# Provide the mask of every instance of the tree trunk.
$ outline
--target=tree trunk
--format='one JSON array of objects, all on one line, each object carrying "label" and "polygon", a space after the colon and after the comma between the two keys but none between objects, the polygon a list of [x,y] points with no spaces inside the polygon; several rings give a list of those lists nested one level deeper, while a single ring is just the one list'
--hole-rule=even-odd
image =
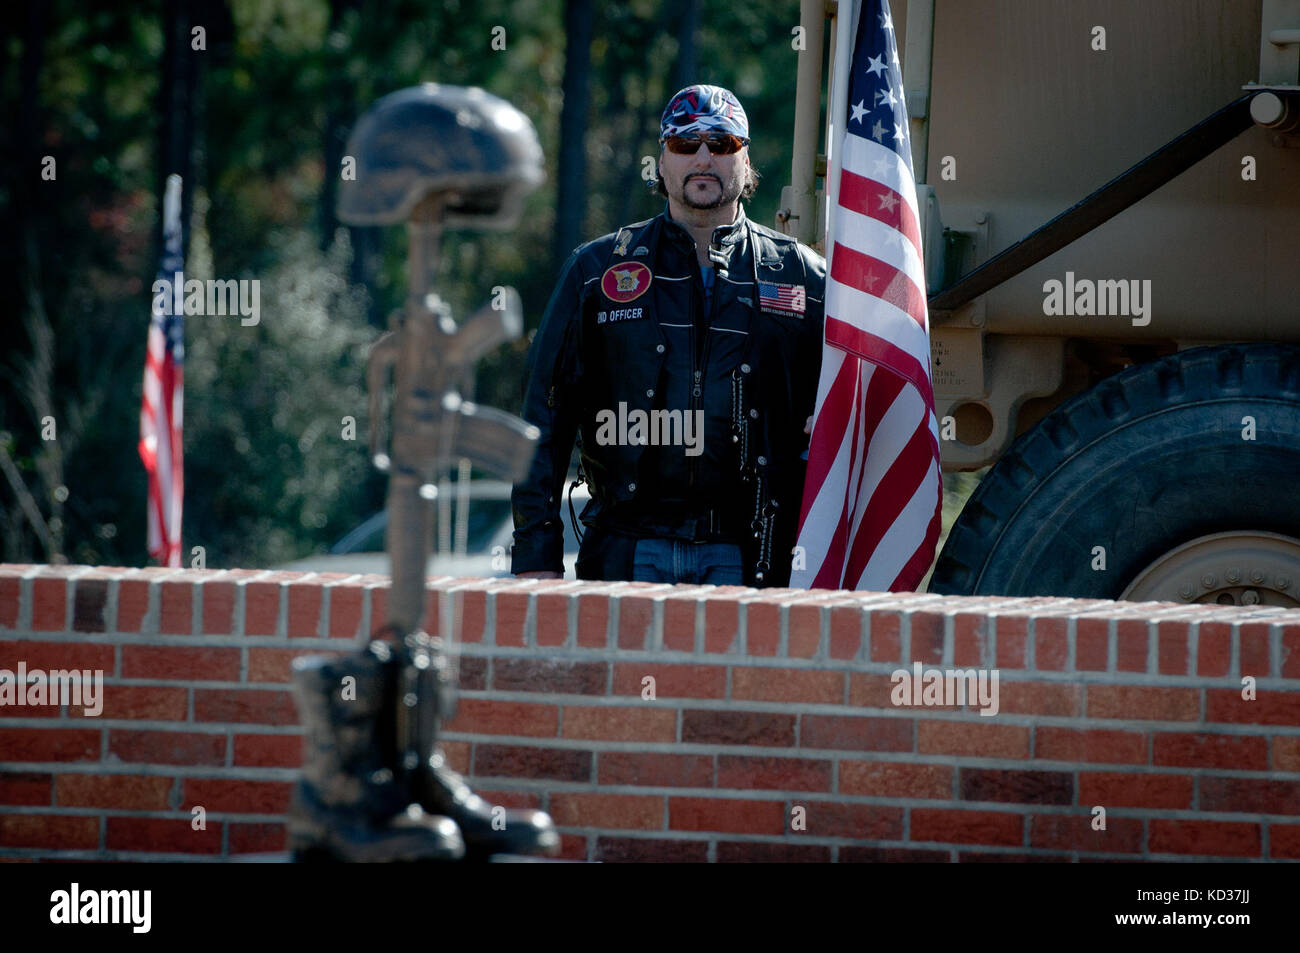
[{"label": "tree trunk", "polygon": [[587,200],[586,164],[585,159],[591,38],[594,13],[592,0],[566,0],[565,10],[566,58],[563,82],[563,104],[560,123],[560,138],[554,249],[556,271],[581,240],[586,216]]}]

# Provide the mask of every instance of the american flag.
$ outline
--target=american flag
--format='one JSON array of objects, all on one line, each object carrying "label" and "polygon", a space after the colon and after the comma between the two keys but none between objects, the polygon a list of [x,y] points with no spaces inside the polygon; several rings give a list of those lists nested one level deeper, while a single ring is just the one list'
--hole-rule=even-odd
[{"label": "american flag", "polygon": [[759,282],[760,307],[768,307],[800,315],[804,315],[806,308],[806,291],[803,285],[797,285]]},{"label": "american flag", "polygon": [[831,199],[827,239],[829,266],[825,303],[825,340],[799,532],[806,567],[793,573],[791,586],[891,591],[915,589],[931,563],[940,529],[942,493],[937,425],[930,372],[928,321],[921,240],[900,63],[887,0],[867,0],[858,11],[857,33],[850,34],[849,3],[841,3],[841,29],[855,37],[851,55],[838,54],[832,85]]},{"label": "american flag", "polygon": [[181,178],[171,174],[167,180],[164,201],[164,250],[158,278],[167,287],[154,296],[146,356],[140,424],[139,452],[148,476],[148,550],[162,566],[181,566],[181,525],[183,494],[183,449],[182,442],[184,331],[183,296],[183,250],[181,224]]}]

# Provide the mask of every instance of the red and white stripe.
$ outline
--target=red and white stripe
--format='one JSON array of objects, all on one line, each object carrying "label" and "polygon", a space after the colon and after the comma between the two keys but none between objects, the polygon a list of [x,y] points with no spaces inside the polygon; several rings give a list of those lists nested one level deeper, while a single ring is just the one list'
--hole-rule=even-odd
[{"label": "red and white stripe", "polygon": [[[942,496],[937,425],[930,372],[928,316],[916,191],[910,169],[894,149],[839,127],[832,142],[832,189],[827,239],[829,269],[825,303],[825,339],[799,533],[806,568],[793,572],[791,586],[899,591],[915,589],[930,566],[940,530]],[[848,69],[837,69],[835,83],[848,84]],[[836,56],[839,63],[851,63],[855,57]]]}]

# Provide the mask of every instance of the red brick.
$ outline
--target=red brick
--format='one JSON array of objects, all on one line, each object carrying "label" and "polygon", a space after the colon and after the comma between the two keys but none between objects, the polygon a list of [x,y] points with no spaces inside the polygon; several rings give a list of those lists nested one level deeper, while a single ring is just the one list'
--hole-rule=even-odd
[{"label": "red brick", "polygon": [[170,777],[96,774],[62,774],[56,778],[56,804],[67,807],[91,807],[134,810],[164,810],[168,808],[168,794],[173,782]]},{"label": "red brick", "polygon": [[[1253,676],[1257,678],[1271,677],[1272,673],[1269,646],[1270,623],[1243,623],[1238,626],[1238,634],[1240,645],[1240,675],[1245,676]],[[1201,623],[1202,631],[1216,623]]]},{"label": "red brick", "polygon": [[40,669],[44,671],[77,669],[81,670],[102,671],[108,676],[114,673],[114,646],[97,642],[55,642],[19,640],[0,642],[0,667],[16,672],[20,661],[25,662],[28,671]]},{"label": "red brick", "polygon": [[114,729],[110,731],[109,752],[125,763],[204,765],[220,766],[225,764],[226,742],[224,735],[209,733]]},{"label": "red brick", "polygon": [[891,694],[896,684],[890,675],[879,675],[850,672],[850,681],[849,704],[855,708],[869,708],[889,710],[896,710],[898,706],[894,705]]},{"label": "red brick", "polygon": [[592,752],[567,749],[554,749],[480,743],[475,746],[473,772],[476,777],[495,777],[541,779],[576,782],[587,782],[591,779]]},{"label": "red brick", "polygon": [[983,665],[985,654],[989,644],[990,620],[987,615],[980,613],[960,612],[953,615],[954,652],[953,664],[958,667],[971,667]]},{"label": "red brick", "polygon": [[46,761],[69,762],[99,761],[100,732],[96,730],[83,730],[24,728],[0,728],[0,751],[8,762],[39,762]]},{"label": "red brick", "polygon": [[1076,623],[1076,671],[1096,671],[1103,672],[1108,670],[1109,637],[1107,620],[1094,618],[1077,618]]},{"label": "red brick", "polygon": [[17,624],[21,586],[21,580],[15,576],[0,576],[0,629],[15,629]]},{"label": "red brick", "polygon": [[148,608],[149,594],[149,583],[142,579],[122,579],[118,585],[118,608],[116,628],[120,632],[140,632]]},{"label": "red brick", "polygon": [[220,722],[253,723],[271,725],[292,725],[298,723],[297,713],[291,694],[286,691],[248,688],[244,689],[195,689],[194,710],[194,720],[200,722]]},{"label": "red brick", "polygon": [[240,650],[236,648],[202,648],[136,645],[124,645],[122,649],[122,676],[126,678],[143,678],[192,681],[238,681],[240,669]]},{"label": "red brick", "polygon": [[622,594],[618,599],[619,611],[618,636],[617,644],[620,649],[641,650],[647,648],[653,626],[654,602],[652,596],[644,595]]},{"label": "red brick", "polygon": [[234,633],[234,616],[235,586],[234,582],[210,581],[202,584],[202,633],[207,634],[228,635]]},{"label": "red brick", "polygon": [[1251,770],[1268,770],[1268,740],[1262,736],[1220,735],[1167,732],[1155,734],[1152,763],[1156,765]]},{"label": "red brick", "polygon": [[560,833],[560,850],[558,856],[560,860],[579,861],[588,861],[588,837]]},{"label": "red brick", "polygon": [[1067,668],[1068,658],[1067,619],[1062,616],[1047,616],[1034,619],[1035,668],[1040,671],[1063,671]]},{"label": "red brick", "polygon": [[797,603],[788,607],[787,656],[793,658],[813,658],[821,647],[822,607],[815,603]]},{"label": "red brick", "polygon": [[177,819],[111,817],[107,819],[106,846],[109,850],[151,852],[170,852],[192,854],[217,854],[221,852],[222,824],[209,822],[203,830],[193,829],[191,820]]},{"label": "red brick", "polygon": [[289,782],[232,780],[205,778],[185,778],[184,782],[184,800],[181,809],[189,813],[196,806],[201,806],[209,813],[215,812],[253,814],[284,814],[288,811],[293,784]]},{"label": "red brick", "polygon": [[794,715],[711,709],[707,710],[683,710],[681,741],[688,744],[739,744],[777,747],[794,745]]},{"label": "red brick", "polygon": [[1300,772],[1300,736],[1272,736],[1272,767],[1274,771]]},{"label": "red brick", "polygon": [[782,802],[774,801],[675,796],[669,798],[669,829],[681,831],[705,831],[726,833],[783,834],[788,828],[788,822]]},{"label": "red brick", "polygon": [[482,657],[465,656],[461,655],[457,664],[459,679],[458,687],[462,691],[484,691],[487,687],[487,659]]},{"label": "red brick", "polygon": [[948,800],[953,797],[953,768],[949,766],[893,761],[857,761],[841,760],[839,768],[839,793],[844,794],[894,798],[924,798]]},{"label": "red brick", "polygon": [[94,849],[98,847],[99,831],[99,819],[95,817],[78,817],[25,814],[0,814],[0,847],[60,849]]},{"label": "red brick", "polygon": [[803,703],[842,704],[844,697],[844,672],[768,667],[733,666],[732,671],[732,698],[736,700],[754,700]]},{"label": "red brick", "polygon": [[988,801],[1056,805],[1068,805],[1073,802],[1074,790],[1073,775],[1065,772],[987,769],[963,767],[959,774],[959,799],[969,801]]},{"label": "red brick", "polygon": [[1294,624],[1282,625],[1281,640],[1281,674],[1283,678],[1292,679],[1300,679],[1300,625]]},{"label": "red brick", "polygon": [[900,615],[897,611],[889,612],[869,612],[870,659],[874,662],[898,662],[902,660],[901,641],[901,626]]},{"label": "red brick", "polygon": [[1109,809],[1116,806],[1154,808],[1189,809],[1192,804],[1194,782],[1192,776],[1184,775],[1087,772],[1082,770],[1079,774],[1079,803],[1090,807],[1100,805]]},{"label": "red brick", "polygon": [[37,631],[63,631],[66,627],[65,582],[63,578],[38,578],[32,581],[33,604],[32,611],[32,630]]},{"label": "red brick", "polygon": [[485,735],[503,735],[545,737],[556,737],[558,732],[558,706],[504,701],[489,699],[462,699],[459,703],[456,718],[445,726],[446,731]]},{"label": "red brick", "polygon": [[[303,649],[282,649],[253,647],[248,649],[248,660],[247,681],[258,683],[275,683],[286,684],[290,681],[292,660],[305,654]],[[330,654],[312,651],[311,655]]]},{"label": "red brick", "polygon": [[1248,701],[1243,699],[1239,689],[1218,690],[1212,689],[1207,691],[1207,722],[1293,725],[1300,725],[1300,692],[1259,691],[1256,698]]},{"label": "red brick", "polygon": [[705,863],[708,858],[708,841],[669,840],[653,838],[629,837],[622,838],[600,837],[597,842],[595,860],[604,863],[614,862],[655,863]]},{"label": "red brick", "polygon": [[909,718],[889,718],[803,714],[800,733],[800,748],[866,751],[891,751],[900,752],[913,750],[914,720]]},{"label": "red brick", "polygon": [[536,599],[536,638],[539,647],[551,647],[567,645],[569,631],[568,616],[568,606],[570,595],[566,593],[556,593],[538,592]]},{"label": "red brick", "polygon": [[260,734],[235,734],[234,739],[234,762],[235,766],[298,768],[302,765],[303,759],[304,738],[300,735]]},{"label": "red brick", "polygon": [[1300,859],[1300,825],[1270,824],[1268,829],[1270,846],[1269,855],[1271,859]]},{"label": "red brick", "polygon": [[1157,627],[1158,670],[1161,675],[1185,675],[1189,673],[1189,645],[1187,632],[1174,630],[1167,627]]},{"label": "red brick", "polygon": [[830,792],[832,762],[812,759],[718,755],[717,787],[744,791],[751,790],[805,791]]},{"label": "red brick", "polygon": [[583,662],[545,657],[495,658],[493,668],[492,688],[497,691],[527,691],[563,694],[605,695],[608,669],[604,662]]},{"label": "red brick", "polygon": [[282,823],[229,823],[229,850],[231,855],[271,853],[280,852],[285,849],[287,841],[286,825]]},{"label": "red brick", "polygon": [[502,791],[475,787],[475,793],[491,804],[514,809],[542,809],[542,798],[540,794],[534,792],[514,791]]},{"label": "red brick", "polygon": [[716,849],[717,863],[820,863],[828,863],[831,858],[829,846],[792,843],[771,843],[746,841],[736,842],[719,840]]},{"label": "red brick", "polygon": [[557,826],[614,829],[662,830],[664,826],[664,797],[656,795],[631,795],[588,793],[557,793],[551,795],[549,811]]},{"label": "red brick", "polygon": [[[1197,653],[1196,674],[1202,677],[1222,677],[1229,674],[1231,659],[1231,648],[1232,638],[1230,626],[1222,623],[1202,623],[1199,627]],[[1166,626],[1177,626],[1187,630],[1188,622],[1164,622],[1159,624],[1159,630],[1162,635]]]},{"label": "red brick", "polygon": [[963,843],[1008,846],[1021,846],[1023,839],[1023,822],[1021,814],[985,811],[973,811],[914,808],[911,812],[911,842]]},{"label": "red brick", "polygon": [[746,644],[748,655],[771,657],[778,655],[780,635],[780,608],[778,604],[759,600],[746,604]]},{"label": "red brick", "polygon": [[1026,669],[1026,652],[1028,625],[1028,617],[1023,615],[1001,615],[996,618],[995,629],[997,644],[997,667],[1009,669]]},{"label": "red brick", "polygon": [[1029,729],[1023,726],[986,724],[974,722],[937,721],[928,719],[918,721],[918,735],[917,752],[924,754],[946,754],[999,758],[1027,758],[1029,754]]},{"label": "red brick", "polygon": [[454,771],[463,775],[468,775],[472,773],[471,766],[471,746],[469,742],[449,741],[440,741],[440,746],[449,767]]},{"label": "red brick", "polygon": [[612,695],[641,695],[647,686],[642,680],[648,676],[653,678],[656,699],[661,701],[682,698],[696,698],[721,699],[725,697],[726,687],[726,668],[722,666],[682,664],[672,665],[649,663],[620,663],[614,665]]},{"label": "red brick", "polygon": [[608,643],[609,607],[609,598],[608,594],[592,593],[582,593],[578,595],[577,636],[576,640],[579,647],[604,648]]},{"label": "red brick", "polygon": [[289,637],[315,638],[322,637],[321,626],[322,605],[324,588],[318,581],[305,582],[299,581],[290,584],[287,588],[288,598],[287,624]]},{"label": "red brick", "polygon": [[863,614],[860,608],[853,606],[833,606],[830,611],[829,653],[832,659],[843,660],[856,659],[861,649],[861,631]]},{"label": "red brick", "polygon": [[676,732],[677,710],[648,704],[640,706],[625,707],[603,706],[564,706],[562,737],[621,741],[676,742]]},{"label": "red brick", "polygon": [[[796,801],[793,807],[802,807],[805,813],[803,819],[807,834],[811,836],[830,836],[869,840],[898,840],[904,837],[903,808],[878,805],[850,804],[821,801]],[[794,824],[794,812],[792,806],[790,822]]]},{"label": "red brick", "polygon": [[1223,777],[1203,777],[1199,778],[1200,810],[1229,813],[1300,814],[1300,781],[1289,781],[1259,778]]},{"label": "red brick", "polygon": [[1147,764],[1146,736],[1141,733],[1112,730],[1087,730],[1041,725],[1036,727],[1034,757],[1039,759],[1080,762],[1127,764]]},{"label": "red brick", "polygon": [[1262,849],[1260,824],[1198,820],[1190,821],[1153,819],[1150,822],[1148,849],[1151,853],[1169,853],[1210,856],[1260,857]]},{"label": "red brick", "polygon": [[736,596],[747,591],[744,587],[728,586],[718,588],[705,603],[705,624],[704,649],[706,653],[729,653],[736,650],[739,627],[739,605]]},{"label": "red brick", "polygon": [[[483,638],[483,621],[485,617],[485,593],[479,592],[471,607],[466,609],[463,614],[458,616],[453,608],[453,626],[459,622],[461,626],[460,632],[452,632],[452,641],[471,642],[480,642]],[[384,584],[367,584],[363,590],[369,595],[369,631],[362,631],[362,636],[368,636],[377,632],[388,623],[387,605],[389,586],[386,581]]]},{"label": "red brick", "polygon": [[[1082,714],[1083,685],[1075,683],[1051,682],[1000,682],[998,693],[999,713],[1033,714],[1064,717],[1078,717]],[[971,710],[979,710],[977,704],[971,704]]]},{"label": "red brick", "polygon": [[[101,717],[112,719],[139,719],[181,721],[187,717],[188,689],[180,687],[117,685],[104,685]],[[69,716],[84,717],[84,706],[69,706]]]},{"label": "red brick", "polygon": [[277,635],[277,629],[281,587],[278,582],[267,581],[263,582],[254,581],[245,583],[244,631],[245,635]]},{"label": "red brick", "polygon": [[329,638],[354,639],[360,632],[362,612],[363,589],[355,585],[335,585],[327,588],[329,603]]},{"label": "red brick", "polygon": [[530,595],[528,591],[503,590],[493,592],[493,599],[495,604],[496,620],[494,638],[497,646],[520,647],[525,646],[525,629]]},{"label": "red brick", "polygon": [[192,611],[193,583],[188,581],[165,581],[159,583],[160,599],[159,632],[163,634],[192,634]]},{"label": "red brick", "polygon": [[598,782],[601,786],[628,785],[643,787],[714,787],[714,756],[706,755],[605,751],[598,755]]},{"label": "red brick", "polygon": [[944,616],[939,612],[920,610],[909,614],[911,629],[910,643],[911,653],[910,661],[920,661],[924,664],[937,665],[942,663],[944,646]]},{"label": "red brick", "polygon": [[0,772],[0,805],[13,806],[39,805],[48,806],[52,803],[53,775],[46,773],[22,772]]},{"label": "red brick", "polygon": [[1186,688],[1162,688],[1142,686],[1088,685],[1087,716],[1092,719],[1103,718],[1174,721],[1194,721],[1200,718],[1200,693],[1198,689]]},{"label": "red brick", "polygon": [[1057,850],[1136,854],[1141,852],[1143,823],[1140,819],[1107,816],[1105,830],[1092,829],[1093,815],[1089,812],[1078,814],[1033,814],[1030,819],[1030,846]]},{"label": "red brick", "polygon": [[1149,624],[1146,620],[1134,619],[1118,619],[1116,623],[1117,639],[1117,651],[1116,670],[1120,672],[1146,672],[1148,665],[1149,641]]},{"label": "red brick", "polygon": [[[73,630],[77,632],[101,633],[107,630],[106,610],[108,589],[108,580],[101,578],[88,578],[82,577],[76,581],[74,591]],[[9,580],[15,583],[13,598],[17,599],[17,580]],[[0,605],[4,600],[3,589],[0,589]],[[16,600],[12,609],[16,615],[17,609]],[[5,580],[0,580],[1,587]],[[0,615],[4,611],[0,607]],[[0,618],[0,625],[4,624]]]}]

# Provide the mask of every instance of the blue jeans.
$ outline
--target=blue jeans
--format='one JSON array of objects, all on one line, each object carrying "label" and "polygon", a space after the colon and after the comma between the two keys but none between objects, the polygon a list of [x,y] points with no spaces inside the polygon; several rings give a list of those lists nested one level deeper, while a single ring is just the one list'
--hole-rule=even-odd
[{"label": "blue jeans", "polygon": [[740,546],[728,543],[694,542],[668,538],[644,538],[637,541],[634,554],[633,581],[645,581],[661,583],[688,583],[722,585],[744,585],[743,561]]}]

